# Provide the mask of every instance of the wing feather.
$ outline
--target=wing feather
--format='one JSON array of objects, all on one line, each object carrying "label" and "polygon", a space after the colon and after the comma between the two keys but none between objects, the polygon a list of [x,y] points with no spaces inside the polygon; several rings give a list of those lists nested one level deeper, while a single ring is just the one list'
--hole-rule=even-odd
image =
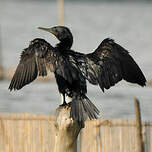
[{"label": "wing feather", "polygon": [[114,40],[108,38],[104,40],[103,40],[96,50],[92,53],[88,54],[83,54],[75,52],[73,56],[71,52],[72,57],[77,61],[76,65],[80,70],[82,74],[91,84],[95,85],[99,84],[100,88],[104,91],[104,89],[108,89],[112,86],[113,86],[117,83],[123,79],[127,81],[132,83],[136,83],[142,86],[144,86],[146,82],[146,78],[137,64],[134,60],[129,54],[130,53],[118,44],[114,42]]},{"label": "wing feather", "polygon": [[43,39],[37,39],[39,38],[32,40],[28,48],[24,49],[24,50],[21,54],[21,58],[14,75],[11,81],[9,88],[11,90],[18,90],[33,81],[38,77],[36,76],[46,76],[47,74],[47,70],[46,65],[49,64],[53,64],[47,60],[48,56],[48,54],[51,58],[50,53],[53,53],[49,50],[53,49],[53,47]]},{"label": "wing feather", "polygon": [[[123,79],[127,81],[132,83],[136,83],[142,86],[144,86],[146,82],[146,79],[144,75],[139,67],[132,57],[128,54],[130,53],[118,44],[113,41],[115,40],[109,39],[105,39],[93,53],[92,53],[93,55],[98,57],[99,59],[99,61],[93,61],[98,63],[101,59],[101,66],[100,66],[102,70],[101,71],[101,82],[102,80],[104,84],[104,88],[108,89]],[[90,58],[91,60],[93,59],[91,58]]]}]

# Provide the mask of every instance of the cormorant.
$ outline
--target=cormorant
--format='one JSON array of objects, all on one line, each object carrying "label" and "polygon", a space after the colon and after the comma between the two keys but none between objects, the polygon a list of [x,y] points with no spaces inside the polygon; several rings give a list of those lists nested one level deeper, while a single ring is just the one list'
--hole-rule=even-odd
[{"label": "cormorant", "polygon": [[[39,38],[32,40],[27,48],[25,48],[21,55],[20,61],[18,65],[9,87],[10,91],[14,89],[15,91],[20,89],[34,80],[39,76],[47,76],[47,70],[54,72],[59,91],[63,96],[63,106],[68,104],[71,108],[71,117],[75,120],[80,121],[84,121],[88,117],[91,119],[97,118],[99,111],[86,95],[87,91],[86,80],[88,80],[91,84],[95,85],[99,85],[104,93],[104,89],[108,89],[123,79],[127,81],[132,83],[136,83],[141,86],[146,86],[146,78],[137,64],[134,60],[130,55],[128,51],[118,44],[112,39],[108,38],[104,39],[98,47],[92,53],[86,54],[81,53],[70,50],[73,43],[73,38],[72,34],[68,28],[63,26],[56,26],[51,28],[43,28],[38,28],[47,31],[55,35],[59,42],[55,47],[51,46],[48,42],[43,39]],[[67,103],[68,98],[71,98],[71,102]]]}]

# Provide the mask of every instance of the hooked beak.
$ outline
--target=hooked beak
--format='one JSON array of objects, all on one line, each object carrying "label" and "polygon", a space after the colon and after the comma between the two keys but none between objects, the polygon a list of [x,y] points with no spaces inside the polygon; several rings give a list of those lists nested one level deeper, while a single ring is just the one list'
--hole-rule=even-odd
[{"label": "hooked beak", "polygon": [[53,28],[47,28],[39,27],[37,28],[51,33],[56,36],[58,34],[51,29]]}]

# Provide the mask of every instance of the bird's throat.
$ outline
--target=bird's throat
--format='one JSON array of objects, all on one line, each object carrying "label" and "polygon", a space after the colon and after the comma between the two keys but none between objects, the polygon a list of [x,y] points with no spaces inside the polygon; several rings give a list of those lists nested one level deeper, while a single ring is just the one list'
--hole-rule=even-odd
[{"label": "bird's throat", "polygon": [[64,50],[71,49],[73,42],[74,41],[69,39],[65,39],[61,41],[55,46],[59,49],[62,50]]}]

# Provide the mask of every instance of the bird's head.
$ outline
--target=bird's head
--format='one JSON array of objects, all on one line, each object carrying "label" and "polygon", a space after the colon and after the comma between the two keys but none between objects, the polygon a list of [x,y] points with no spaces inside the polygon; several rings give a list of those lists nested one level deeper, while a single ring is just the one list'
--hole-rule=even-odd
[{"label": "bird's head", "polygon": [[70,29],[64,26],[53,26],[55,27],[47,28],[39,27],[37,28],[51,33],[56,36],[56,37],[62,44],[63,45],[64,43],[64,47],[65,45],[68,49],[71,48],[73,41],[73,37],[71,31],[69,30]]}]

